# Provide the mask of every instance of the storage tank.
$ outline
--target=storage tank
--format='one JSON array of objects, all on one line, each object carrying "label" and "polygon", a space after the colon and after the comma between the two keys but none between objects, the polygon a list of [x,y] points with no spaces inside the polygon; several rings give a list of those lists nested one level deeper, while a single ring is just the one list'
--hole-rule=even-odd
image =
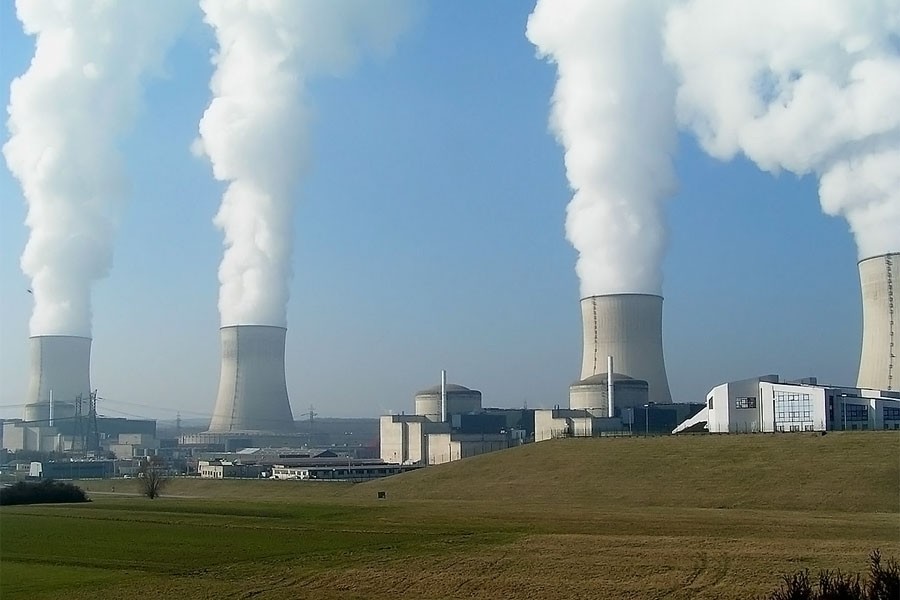
[{"label": "storage tank", "polygon": [[[447,404],[446,409],[447,420],[454,414],[463,414],[482,411],[482,395],[480,391],[471,389],[461,385],[449,383],[446,387]],[[415,396],[415,414],[426,417],[429,421],[442,422],[441,397],[441,386],[437,385],[430,388],[417,392]]]},{"label": "storage tank", "polygon": [[861,290],[863,319],[861,357],[860,358],[857,387],[884,390],[899,390],[897,364],[897,330],[900,325],[898,321],[897,300],[898,269],[900,271],[900,253],[890,253],[863,259],[858,264]]},{"label": "storage tank", "polygon": [[614,356],[617,372],[635,379],[647,381],[649,402],[660,403],[671,403],[671,396],[667,380],[663,354],[662,333],[662,310],[663,298],[657,295],[641,294],[614,294],[587,297],[581,300],[583,331],[583,356],[581,380],[603,373],[607,370],[607,357]]},{"label": "storage tank", "polygon": [[30,352],[30,372],[28,392],[23,418],[27,421],[39,421],[49,425],[51,394],[53,401],[53,420],[74,417],[76,400],[80,396],[86,411],[90,394],[90,366],[91,338],[78,336],[56,335],[40,335],[29,338]]},{"label": "storage tank", "polygon": [[[595,416],[616,416],[608,414],[608,373],[601,373],[575,382],[569,388],[570,409],[590,409]],[[615,402],[614,413],[621,413],[621,409],[627,407],[641,407],[649,402],[648,391],[649,387],[647,381],[636,379],[623,374],[614,372],[612,376]]]},{"label": "storage tank", "polygon": [[257,325],[237,325],[221,327],[221,368],[217,400],[209,428],[209,433],[256,432],[287,433],[294,431],[294,423],[286,386],[284,357],[285,351],[286,329],[281,327]]}]

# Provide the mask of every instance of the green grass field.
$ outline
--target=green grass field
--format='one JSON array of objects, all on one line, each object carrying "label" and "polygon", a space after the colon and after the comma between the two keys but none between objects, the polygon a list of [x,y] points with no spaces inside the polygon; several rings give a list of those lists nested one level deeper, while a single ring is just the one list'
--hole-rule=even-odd
[{"label": "green grass field", "polygon": [[0,598],[469,598],[754,598],[778,586],[781,574],[802,568],[865,571],[867,554],[874,548],[900,558],[900,434],[867,433],[673,437],[641,439],[574,439],[540,443],[368,483],[173,480],[164,497],[153,501],[137,496],[134,480],[79,482],[95,500],[89,504],[0,508]]}]

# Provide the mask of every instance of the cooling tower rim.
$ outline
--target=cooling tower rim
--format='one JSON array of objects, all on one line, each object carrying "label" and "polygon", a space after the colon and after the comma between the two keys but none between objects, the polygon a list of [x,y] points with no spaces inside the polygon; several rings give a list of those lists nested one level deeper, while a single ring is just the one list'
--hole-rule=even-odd
[{"label": "cooling tower rim", "polygon": [[220,330],[242,328],[251,328],[258,329],[262,328],[275,329],[286,331],[287,327],[283,326],[262,324],[233,324],[231,325],[225,325],[220,327]]},{"label": "cooling tower rim", "polygon": [[595,298],[601,298],[631,296],[645,297],[656,298],[663,300],[663,296],[659,294],[641,293],[624,293],[595,294],[587,296],[581,298],[581,302]]},{"label": "cooling tower rim", "polygon": [[872,260],[890,257],[896,257],[900,256],[900,251],[892,251],[894,252],[889,252],[867,257],[859,260],[857,264],[860,265],[865,262]]},{"label": "cooling tower rim", "polygon": [[92,340],[92,337],[79,335],[61,334],[38,334],[29,336],[29,339],[52,338],[82,339],[83,340]]}]

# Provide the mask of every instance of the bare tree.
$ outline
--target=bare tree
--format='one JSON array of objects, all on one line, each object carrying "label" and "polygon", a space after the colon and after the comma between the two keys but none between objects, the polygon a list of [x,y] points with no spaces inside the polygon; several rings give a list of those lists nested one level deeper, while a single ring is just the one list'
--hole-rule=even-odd
[{"label": "bare tree", "polygon": [[138,480],[141,493],[145,496],[152,500],[160,496],[162,490],[169,480],[164,467],[157,461],[149,460],[144,462],[138,472]]}]

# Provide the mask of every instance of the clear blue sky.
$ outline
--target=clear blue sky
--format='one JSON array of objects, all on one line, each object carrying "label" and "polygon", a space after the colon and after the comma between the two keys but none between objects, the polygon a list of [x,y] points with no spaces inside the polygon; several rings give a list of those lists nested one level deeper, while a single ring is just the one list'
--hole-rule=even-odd
[{"label": "clear blue sky", "polygon": [[[564,237],[565,207],[570,197],[559,148],[546,123],[556,68],[538,59],[523,30],[532,5],[526,2],[429,2],[389,59],[363,62],[348,76],[314,83],[313,167],[297,191],[296,240],[288,317],[287,378],[295,417],[313,405],[321,416],[374,416],[389,411],[412,411],[414,392],[439,382],[439,369],[446,368],[451,381],[482,390],[488,406],[549,406],[568,403],[568,385],[579,376],[581,356],[579,297],[574,251]],[[812,375],[834,384],[855,384],[861,323],[855,247],[845,221],[820,214],[815,180],[764,174],[742,159],[726,164],[707,158],[687,136],[680,138],[677,165],[680,189],[669,205],[670,239],[665,267],[664,342],[669,380],[675,401],[699,401],[709,388],[723,381],[774,372],[790,378]],[[100,413],[165,418],[198,416],[212,412],[218,379],[217,267],[222,253],[222,234],[211,224],[222,193],[206,160],[192,157],[189,147],[209,98],[211,33],[196,19],[167,59],[167,78],[150,82],[136,127],[122,144],[133,188],[118,233],[112,275],[94,288],[92,382],[103,398]],[[18,261],[27,237],[24,200],[18,184],[4,167],[0,176],[0,417],[20,417],[27,387],[27,344],[31,299]],[[10,81],[28,68],[34,41],[23,35],[11,2],[0,3],[0,94],[7,105]]]}]

